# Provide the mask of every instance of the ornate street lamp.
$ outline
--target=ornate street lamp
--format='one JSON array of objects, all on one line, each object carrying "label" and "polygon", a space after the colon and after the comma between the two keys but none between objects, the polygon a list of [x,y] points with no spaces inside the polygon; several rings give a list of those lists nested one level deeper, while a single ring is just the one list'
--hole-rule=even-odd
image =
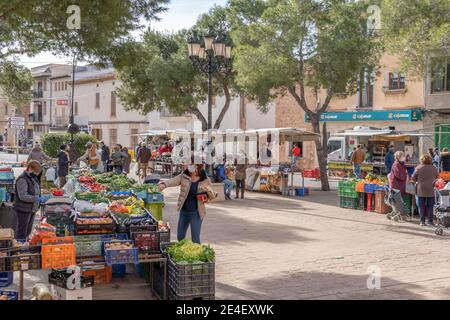
[{"label": "ornate street lamp", "polygon": [[67,131],[70,135],[70,141],[69,148],[70,146],[70,151],[69,158],[70,156],[70,161],[75,161],[78,157],[74,141],[74,135],[78,133],[80,130],[79,126],[74,122],[74,101],[75,83],[76,61],[76,53],[75,53],[73,58],[72,71],[72,86],[71,101],[71,105],[69,121],[68,129]]},{"label": "ornate street lamp", "polygon": [[[208,146],[212,141],[212,78],[214,74],[219,73],[226,74],[231,71],[231,46],[227,41],[224,35],[213,36],[211,33],[201,37],[194,33],[188,41],[188,50],[189,56],[194,66],[198,68],[201,72],[206,73],[208,76]],[[212,165],[208,173],[212,174]]]}]

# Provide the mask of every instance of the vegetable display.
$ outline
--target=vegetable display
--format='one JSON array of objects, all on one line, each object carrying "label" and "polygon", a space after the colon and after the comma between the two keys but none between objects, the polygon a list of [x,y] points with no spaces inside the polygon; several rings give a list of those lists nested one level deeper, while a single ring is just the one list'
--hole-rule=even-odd
[{"label": "vegetable display", "polygon": [[193,243],[190,239],[186,239],[173,244],[167,248],[167,252],[173,261],[180,264],[185,263],[213,262],[215,258],[215,254],[214,250],[209,246]]}]

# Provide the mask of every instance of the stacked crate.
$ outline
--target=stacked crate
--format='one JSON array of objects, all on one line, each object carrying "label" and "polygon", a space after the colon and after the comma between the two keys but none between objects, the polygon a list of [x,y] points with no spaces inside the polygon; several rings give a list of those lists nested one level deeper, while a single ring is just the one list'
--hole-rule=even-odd
[{"label": "stacked crate", "polygon": [[338,193],[340,200],[340,207],[343,208],[358,209],[359,207],[359,199],[360,195],[356,191],[356,182],[352,181],[339,181],[338,184]]}]

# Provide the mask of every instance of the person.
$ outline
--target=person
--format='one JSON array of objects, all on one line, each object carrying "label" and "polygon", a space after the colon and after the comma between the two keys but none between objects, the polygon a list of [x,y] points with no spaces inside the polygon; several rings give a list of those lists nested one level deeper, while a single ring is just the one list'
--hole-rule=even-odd
[{"label": "person", "polygon": [[301,148],[300,148],[298,143],[295,143],[293,148],[292,151],[292,163],[295,164],[298,159],[299,161],[301,154]]},{"label": "person", "polygon": [[41,147],[38,143],[35,144],[37,145],[33,148],[28,157],[27,162],[29,162],[33,160],[38,161],[41,165],[47,161],[51,161],[53,159],[52,158],[45,154]]},{"label": "person", "polygon": [[392,165],[391,170],[389,176],[389,188],[398,190],[401,192],[402,196],[406,194],[406,184],[408,175],[405,163],[406,159],[405,154],[401,151],[397,151],[394,155],[395,162]]},{"label": "person", "polygon": [[441,171],[450,171],[450,154],[448,150],[448,148],[443,148],[441,153],[440,156]]},{"label": "person", "polygon": [[104,141],[100,141],[99,146],[100,144],[101,152],[101,160],[103,167],[103,172],[107,172],[107,169],[108,163],[110,159],[110,150],[108,146],[106,145],[105,145]]},{"label": "person", "polygon": [[246,176],[246,171],[247,167],[246,164],[237,163],[236,166],[235,178],[236,184],[236,195],[235,199],[239,199],[239,189],[241,193],[241,199],[244,199],[245,184]]},{"label": "person", "polygon": [[99,162],[99,158],[97,154],[97,148],[95,144],[90,141],[88,141],[85,146],[86,150],[85,154],[76,161],[78,162],[83,161],[87,163],[90,167],[92,170],[96,170],[98,167]]},{"label": "person", "polygon": [[[172,151],[171,147],[170,147],[168,142],[166,142],[158,148],[158,154],[159,156],[163,156],[171,153]],[[171,165],[169,164],[163,164],[163,169],[164,173],[170,173],[171,169]]]},{"label": "person", "polygon": [[353,153],[356,151],[356,147],[354,147],[349,153],[349,158],[351,161]]},{"label": "person", "polygon": [[127,174],[131,173],[130,172],[131,157],[128,151],[128,148],[124,147],[123,149],[122,147],[123,159],[123,172],[125,172]]},{"label": "person", "polygon": [[419,209],[420,223],[421,227],[425,225],[425,217],[428,216],[428,223],[431,227],[433,224],[433,208],[435,203],[434,182],[438,177],[439,174],[437,169],[432,165],[432,159],[430,155],[425,154],[420,157],[420,164],[415,170],[412,176],[412,181],[417,183],[417,187],[416,200],[418,204]]},{"label": "person", "polygon": [[143,142],[139,142],[135,148],[135,158],[137,159],[139,152],[142,146]]},{"label": "person", "polygon": [[140,170],[142,170],[142,179],[146,180],[145,179],[147,175],[147,170],[149,161],[151,160],[152,154],[151,150],[147,147],[146,143],[142,143],[141,147],[138,153],[136,160],[139,166]]},{"label": "person", "polygon": [[40,185],[37,176],[41,173],[42,169],[41,164],[35,160],[31,160],[27,165],[26,170],[17,178],[15,186],[15,194],[13,206],[17,221],[16,239],[25,240],[28,238],[31,233],[35,219],[35,215],[39,208],[39,204],[43,200],[40,195]]},{"label": "person", "polygon": [[216,168],[216,179],[218,183],[223,182],[224,184],[224,191],[225,199],[227,200],[231,200],[231,191],[233,188],[233,182],[227,178],[226,174],[225,173],[225,159],[223,163],[224,164],[219,164]]},{"label": "person", "polygon": [[386,174],[388,174],[391,172],[392,166],[395,160],[394,153],[394,148],[391,144],[391,146],[389,146],[388,151],[385,156],[384,161],[386,169]]},{"label": "person", "polygon": [[69,172],[69,150],[70,150],[68,145],[64,144],[60,146],[60,150],[57,156],[58,160],[57,170],[57,174],[59,179],[59,188],[63,188],[67,181],[66,178]]},{"label": "person", "polygon": [[113,148],[113,153],[111,154],[111,158],[113,169],[114,167],[114,172],[118,174],[122,174],[123,173],[124,157],[123,153],[118,145],[115,145]]},{"label": "person", "polygon": [[365,157],[365,161],[368,162],[372,162],[373,160],[373,153],[372,148],[368,147],[366,149]]},{"label": "person", "polygon": [[435,148],[434,151],[433,161],[433,165],[437,168],[439,167],[440,160],[439,149],[440,148]]},{"label": "person", "polygon": [[179,175],[169,180],[163,181],[158,185],[158,189],[160,192],[167,188],[172,187],[180,186],[180,192],[177,204],[177,209],[179,212],[179,218],[177,232],[177,237],[178,241],[185,239],[187,231],[190,225],[192,242],[200,244],[201,240],[200,238],[202,222],[206,214],[205,202],[204,199],[199,199],[198,194],[205,194],[208,200],[214,199],[216,195],[212,188],[211,181],[207,176],[202,164],[194,165],[184,166],[184,171]]},{"label": "person", "polygon": [[353,168],[354,174],[358,180],[361,176],[361,164],[364,162],[365,158],[365,152],[362,150],[361,145],[358,145],[356,150],[353,153],[351,159],[351,163],[353,164]]}]

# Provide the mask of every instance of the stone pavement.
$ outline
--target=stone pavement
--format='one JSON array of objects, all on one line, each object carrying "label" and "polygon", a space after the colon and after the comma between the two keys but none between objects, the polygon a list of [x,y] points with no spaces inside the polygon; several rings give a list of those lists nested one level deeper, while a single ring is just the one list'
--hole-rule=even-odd
[{"label": "stone pavement", "polygon": [[[247,193],[247,198],[208,205],[208,212],[202,228],[202,242],[211,244],[216,251],[217,258],[216,273],[216,298],[221,299],[423,299],[434,298],[441,299],[450,297],[450,276],[447,272],[450,264],[450,242],[448,236],[437,237],[432,227],[419,227],[416,221],[401,223],[390,222],[384,215],[336,207],[339,200],[335,191],[327,193],[316,191],[310,196],[298,199],[259,193]],[[176,220],[175,203],[177,192],[176,188],[164,191],[166,196],[165,218],[171,222],[173,232],[172,239],[176,237]],[[368,268],[378,267],[381,272],[381,289],[367,290]]]}]

